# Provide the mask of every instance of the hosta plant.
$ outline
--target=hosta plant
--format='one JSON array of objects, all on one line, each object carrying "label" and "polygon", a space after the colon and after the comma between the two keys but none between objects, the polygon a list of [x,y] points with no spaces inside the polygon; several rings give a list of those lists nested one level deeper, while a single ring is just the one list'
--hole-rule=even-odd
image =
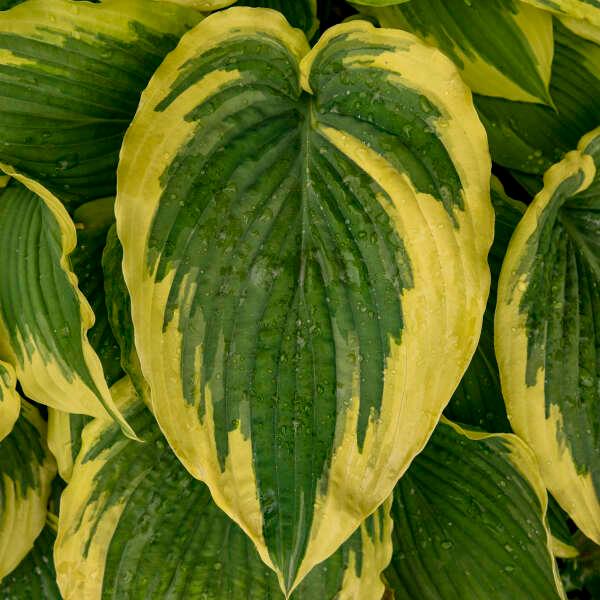
[{"label": "hosta plant", "polygon": [[600,4],[589,1],[429,0],[339,2],[287,0],[5,0],[0,7],[0,597],[8,599],[334,600],[583,599],[593,595],[600,533],[600,139]]}]

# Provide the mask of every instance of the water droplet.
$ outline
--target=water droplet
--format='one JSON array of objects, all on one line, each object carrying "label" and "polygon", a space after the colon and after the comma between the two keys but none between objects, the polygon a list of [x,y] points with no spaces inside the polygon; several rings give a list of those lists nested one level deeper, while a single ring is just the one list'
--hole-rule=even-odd
[{"label": "water droplet", "polygon": [[441,543],[441,545],[442,549],[446,550],[450,550],[453,546],[453,542],[449,541],[450,540],[446,540]]}]

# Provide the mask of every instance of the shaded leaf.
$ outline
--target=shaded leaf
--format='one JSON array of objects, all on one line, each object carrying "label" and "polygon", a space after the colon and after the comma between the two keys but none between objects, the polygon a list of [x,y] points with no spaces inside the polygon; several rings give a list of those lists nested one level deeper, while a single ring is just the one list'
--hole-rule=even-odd
[{"label": "shaded leaf", "polygon": [[546,524],[547,496],[534,456],[522,441],[513,435],[492,435],[462,430],[448,421],[442,421],[425,448],[396,487],[392,506],[394,551],[391,564],[384,574],[396,600],[454,600],[458,598],[509,600],[520,598],[543,600],[565,598],[551,551],[551,536]]}]

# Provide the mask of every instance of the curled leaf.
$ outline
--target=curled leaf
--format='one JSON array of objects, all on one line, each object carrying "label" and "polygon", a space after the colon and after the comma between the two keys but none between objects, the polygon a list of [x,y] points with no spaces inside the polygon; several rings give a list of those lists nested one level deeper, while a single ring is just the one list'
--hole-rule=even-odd
[{"label": "curled leaf", "polygon": [[598,322],[600,309],[600,130],[595,130],[582,139],[577,150],[570,153],[544,175],[544,187],[527,210],[510,242],[500,279],[495,320],[495,342],[503,392],[513,430],[531,445],[538,458],[546,485],[555,498],[588,537],[600,543],[600,353],[600,326]]},{"label": "curled leaf", "polygon": [[100,360],[88,341],[87,333],[94,324],[94,314],[77,285],[77,279],[71,268],[69,256],[76,246],[76,230],[72,220],[59,200],[39,184],[5,166],[0,165],[4,171],[13,177],[0,191],[0,349],[3,358],[13,365],[26,396],[40,403],[65,411],[99,416],[108,413],[120,422],[128,435],[134,435],[115,408],[110,395]]}]

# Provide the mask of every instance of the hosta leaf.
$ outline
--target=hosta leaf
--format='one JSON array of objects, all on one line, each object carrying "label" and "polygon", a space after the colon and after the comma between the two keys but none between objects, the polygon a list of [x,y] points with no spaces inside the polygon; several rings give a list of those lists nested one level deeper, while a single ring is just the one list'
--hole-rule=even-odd
[{"label": "hosta leaf", "polygon": [[510,238],[525,210],[525,205],[512,199],[507,196],[498,178],[492,177],[491,198],[495,213],[495,235],[488,259],[491,272],[491,289],[484,317],[482,331],[477,349],[469,366],[451,400],[445,412],[446,417],[464,424],[478,427],[490,432],[511,432],[510,425],[508,421],[500,384],[500,379],[494,349],[494,334],[493,325],[498,281],[502,264]]},{"label": "hosta leaf", "polygon": [[90,304],[95,316],[94,324],[87,334],[89,341],[101,360],[105,378],[109,386],[122,377],[123,373],[120,364],[120,349],[110,326],[105,298],[104,279],[102,264],[102,257],[109,229],[114,224],[114,198],[107,198],[89,202],[77,208],[72,215],[77,233],[77,246],[70,256],[74,272],[77,276],[79,287]]},{"label": "hosta leaf", "polygon": [[[210,598],[214,600],[266,600],[283,598],[275,575],[261,561],[249,538],[214,503],[207,487],[190,476],[167,446],[153,416],[136,396],[129,379],[124,379],[112,388],[117,403],[145,441],[141,444],[125,439],[111,421],[96,420],[84,429],[82,450],[75,467],[71,481],[62,496],[58,539],[55,553],[59,584],[65,599],[138,598]],[[367,520],[329,560],[314,569],[292,595],[292,600],[332,600],[380,598],[384,592],[380,576],[391,557],[389,502]]]},{"label": "hosta leaf", "polygon": [[313,36],[319,26],[319,22],[317,18],[317,0],[238,0],[237,6],[263,7],[277,10],[284,14],[289,23],[294,27],[297,27],[305,31],[309,39]]},{"label": "hosta leaf", "polygon": [[123,135],[137,107],[140,93],[163,58],[177,43],[180,36],[202,17],[198,12],[168,3],[139,0],[104,0],[99,4],[69,0],[29,0],[0,14],[0,78],[3,100],[0,110],[0,128],[2,132],[0,160],[26,173],[60,195],[61,199],[91,199],[114,194],[116,165]]},{"label": "hosta leaf", "polygon": [[600,44],[600,25],[594,25],[588,21],[581,19],[566,17],[559,19],[562,24],[578,36],[583,38],[596,44]]},{"label": "hosta leaf", "polygon": [[151,389],[153,410],[173,449],[192,474],[207,482],[217,502],[253,539],[264,561],[277,571],[283,588],[291,590],[314,565],[328,557],[363,519],[388,497],[395,482],[424,444],[475,350],[490,277],[485,259],[491,240],[489,165],[484,133],[457,70],[442,54],[406,32],[377,29],[362,20],[332,27],[309,54],[306,39],[274,11],[236,7],[210,16],[185,37],[150,82],[122,149],[116,210],[140,362]]},{"label": "hosta leaf", "polygon": [[583,138],[578,148],[545,174],[543,190],[536,196],[516,230],[508,249],[500,280],[495,326],[495,341],[503,392],[513,430],[532,446],[537,455],[547,487],[584,533],[600,543],[600,327],[598,321],[600,310],[600,205],[600,129]]},{"label": "hosta leaf", "polygon": [[571,558],[578,555],[578,549],[575,547],[568,523],[569,518],[567,514],[550,494],[548,497],[548,521],[552,535],[552,549],[555,556],[562,558]]},{"label": "hosta leaf", "polygon": [[470,2],[463,0],[417,0],[383,8],[362,9],[368,14],[375,16],[383,27],[396,27],[410,31],[439,48],[456,63],[469,87],[476,93],[515,100],[548,104],[552,102],[548,90],[553,52],[552,18],[550,14],[532,7],[517,0],[490,0]]},{"label": "hosta leaf", "polygon": [[220,9],[234,4],[237,0],[164,0],[172,3],[181,5],[186,7],[190,7],[198,10],[208,12]]},{"label": "hosta leaf", "polygon": [[551,11],[559,16],[568,17],[585,20],[596,26],[600,26],[600,0],[524,0],[525,2],[543,9]]},{"label": "hosta leaf", "polygon": [[91,420],[90,416],[64,412],[59,410],[50,408],[48,411],[48,445],[57,462],[58,472],[64,481],[69,481],[71,477],[74,462],[78,454],[81,447],[81,434],[85,425]]},{"label": "hosta leaf", "polygon": [[117,236],[114,225],[109,232],[102,259],[103,266],[107,307],[110,325],[118,342],[120,350],[122,368],[130,378],[139,396],[149,402],[149,392],[147,383],[142,373],[138,355],[135,345],[133,324],[132,320],[130,295],[124,280],[122,268],[123,252],[121,244]]},{"label": "hosta leaf", "polygon": [[[500,384],[500,378],[493,345],[494,336],[493,325],[497,291],[497,286],[502,264],[511,237],[527,206],[507,196],[498,178],[492,177],[491,197],[495,212],[495,237],[488,259],[491,272],[491,289],[485,313],[481,337],[475,355],[444,414],[450,419],[488,431],[502,433],[511,432]],[[570,557],[577,555],[577,550],[573,547],[571,537],[567,523],[568,517],[553,498],[548,496],[548,520],[552,535],[552,548],[555,556]]]},{"label": "hosta leaf", "polygon": [[27,402],[22,401],[21,414],[10,434],[0,442],[0,580],[17,566],[21,560],[31,549],[35,540],[42,530],[46,519],[46,507],[50,491],[51,482],[56,472],[56,466],[45,442],[45,424],[37,410]]},{"label": "hosta leaf", "polygon": [[0,441],[6,437],[10,432],[19,415],[21,399],[16,390],[16,376],[13,367],[7,362],[0,361]]},{"label": "hosta leaf", "polygon": [[25,0],[0,0],[0,10],[6,10],[24,1]]},{"label": "hosta leaf", "polygon": [[31,551],[18,567],[3,579],[0,583],[0,597],[4,600],[62,600],[55,579],[55,572],[53,562],[53,547],[56,536],[50,527],[46,526],[36,540]]},{"label": "hosta leaf", "polygon": [[531,174],[541,175],[567,151],[575,147],[581,136],[597,126],[600,121],[600,42],[596,44],[577,35],[555,18],[554,23],[555,49],[550,88],[556,110],[538,105],[479,96],[475,96],[475,103],[489,136],[491,153],[494,161],[506,167]]},{"label": "hosta leaf", "polygon": [[76,228],[58,199],[37,183],[5,167],[5,171],[14,176],[0,191],[0,331],[0,346],[4,358],[11,362],[26,395],[36,401],[61,410],[96,415],[110,414],[120,421],[128,435],[134,435],[114,407],[99,358],[90,345],[86,335],[94,321],[93,312],[76,285],[76,278],[70,268],[68,256],[76,245]]},{"label": "hosta leaf", "polygon": [[447,421],[442,421],[425,448],[396,487],[392,506],[394,551],[391,564],[385,573],[385,579],[393,591],[395,600],[438,600],[475,599],[512,600],[519,598],[546,600],[565,598],[551,551],[551,538],[546,522],[547,496],[534,455],[515,435],[494,435],[465,431]]}]

